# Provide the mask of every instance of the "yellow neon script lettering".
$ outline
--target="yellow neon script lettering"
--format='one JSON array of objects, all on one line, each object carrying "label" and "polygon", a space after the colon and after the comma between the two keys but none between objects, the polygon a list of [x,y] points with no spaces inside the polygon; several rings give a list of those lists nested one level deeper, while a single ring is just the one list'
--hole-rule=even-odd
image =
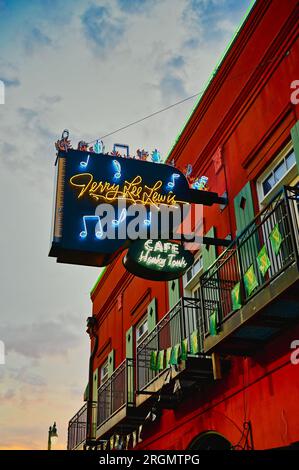
[{"label": "yellow neon script lettering", "polygon": [[99,181],[101,182],[94,181],[92,173],[81,173],[72,176],[70,179],[70,184],[79,190],[78,199],[79,199],[86,195],[96,200],[102,199],[111,202],[115,201],[118,198],[123,198],[134,203],[142,203],[143,205],[154,204],[154,205],[161,204],[172,205],[176,204],[176,197],[171,191],[167,194],[160,194],[159,190],[162,188],[162,181],[158,181],[151,187],[142,184],[142,176],[136,176],[132,181],[125,181],[123,188],[121,188],[119,184]]}]

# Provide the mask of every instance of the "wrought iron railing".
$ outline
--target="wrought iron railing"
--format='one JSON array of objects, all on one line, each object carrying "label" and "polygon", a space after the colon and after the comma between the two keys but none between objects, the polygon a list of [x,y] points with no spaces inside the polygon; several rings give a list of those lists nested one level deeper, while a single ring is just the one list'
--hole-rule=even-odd
[{"label": "wrought iron railing", "polygon": [[87,410],[87,402],[81,408],[69,422],[68,427],[68,433],[67,450],[73,450],[80,444],[85,441],[86,437]]},{"label": "wrought iron railing", "polygon": [[134,378],[133,359],[125,359],[119,366],[98,390],[97,429],[108,420],[118,411],[125,406],[134,406]]},{"label": "wrought iron railing", "polygon": [[151,366],[152,352],[165,351],[169,348],[179,344],[185,339],[187,339],[187,347],[189,353],[191,348],[191,336],[197,334],[198,353],[202,351],[203,343],[203,335],[202,322],[200,318],[201,312],[201,303],[200,299],[182,297],[179,301],[159,322],[155,327],[138,346],[136,359],[137,369],[136,374],[137,390],[141,391],[146,387],[160,374],[168,367],[165,360],[165,367],[155,371]]},{"label": "wrought iron railing", "polygon": [[257,215],[254,219],[219,257],[201,277],[201,293],[205,335],[210,334],[211,324],[211,318],[214,317],[218,326],[233,314],[272,281],[276,278],[294,262],[298,263],[299,241],[299,214],[298,210],[299,196],[299,188],[291,187],[284,187],[271,201],[266,208]]}]

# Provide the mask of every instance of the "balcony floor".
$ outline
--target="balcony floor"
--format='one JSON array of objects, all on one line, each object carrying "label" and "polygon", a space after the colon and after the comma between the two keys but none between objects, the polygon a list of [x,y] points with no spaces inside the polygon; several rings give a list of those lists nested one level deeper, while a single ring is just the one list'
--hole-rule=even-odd
[{"label": "balcony floor", "polygon": [[[175,409],[183,398],[184,393],[185,393],[192,389],[195,385],[206,384],[213,381],[213,371],[212,360],[210,357],[202,356],[188,356],[187,361],[181,361],[178,366],[173,366],[171,370],[169,368],[164,370],[151,381],[148,385],[138,392],[136,400],[136,405],[138,407],[151,400],[158,397],[159,399],[159,407],[166,409]],[[180,385],[180,394],[175,394],[174,389],[175,383],[178,378]]]},{"label": "balcony floor", "polygon": [[245,305],[239,310],[230,315],[222,324],[222,328],[216,336],[206,336],[204,343],[204,351],[209,354],[214,351],[225,354],[229,354],[245,356],[253,355],[271,339],[280,334],[281,331],[291,327],[295,322],[299,322],[299,271],[295,263],[290,266],[278,277],[258,293]]}]

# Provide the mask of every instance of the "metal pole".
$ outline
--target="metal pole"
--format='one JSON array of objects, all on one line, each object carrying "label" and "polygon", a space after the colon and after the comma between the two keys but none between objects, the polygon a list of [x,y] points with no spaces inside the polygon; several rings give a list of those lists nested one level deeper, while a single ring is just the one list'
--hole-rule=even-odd
[{"label": "metal pole", "polygon": [[50,425],[48,433],[48,450],[51,450],[51,439],[52,429]]}]

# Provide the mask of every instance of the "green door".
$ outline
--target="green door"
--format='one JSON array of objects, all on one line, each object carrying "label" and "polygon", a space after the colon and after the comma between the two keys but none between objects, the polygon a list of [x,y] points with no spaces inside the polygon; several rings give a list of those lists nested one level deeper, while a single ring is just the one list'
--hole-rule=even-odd
[{"label": "green door", "polygon": [[[209,268],[213,263],[216,259],[217,256],[216,251],[216,247],[213,245],[203,245],[202,248],[202,252],[203,270],[205,271],[209,269]],[[215,236],[215,228],[213,225],[205,235],[207,237],[214,238]]]},{"label": "green door", "polygon": [[134,368],[133,364],[134,352],[134,330],[132,325],[126,332],[126,355],[127,363],[126,367],[127,381],[127,399],[126,397],[127,402],[127,406],[133,405],[134,401]]},{"label": "green door", "polygon": [[[237,231],[237,235],[240,235],[244,230],[247,227],[251,224],[255,216],[253,199],[250,182],[248,182],[237,195],[234,200],[234,205]],[[254,232],[248,239],[248,235],[254,230],[254,225],[252,225],[249,231],[244,233],[239,240],[239,258],[241,274],[243,278],[248,269],[253,265],[253,268],[257,278],[259,275],[259,270],[256,264],[256,258],[259,251],[259,246],[258,233]],[[236,283],[238,280],[238,273],[236,273]]]},{"label": "green door", "polygon": [[148,333],[149,333],[155,328],[157,319],[157,309],[156,307],[157,303],[156,298],[153,298],[151,302],[149,304],[147,308],[147,317]]},{"label": "green door", "polygon": [[[208,280],[205,284],[202,290],[203,296],[204,308],[204,312],[206,324],[206,328],[208,331],[208,326],[210,322],[210,318],[212,314],[216,311],[216,315],[220,315],[221,308],[220,301],[220,292],[221,286],[217,270],[213,274],[211,273],[208,274]],[[205,273],[215,261],[217,257],[216,248],[214,245],[203,245],[202,250],[203,272]],[[215,227],[213,225],[205,235],[207,237],[214,238],[216,235]],[[199,337],[199,342],[201,348],[203,344],[202,326],[201,328],[201,324],[199,329],[201,333]]]},{"label": "green door", "polygon": [[[97,402],[98,400],[98,367],[93,373],[93,389],[92,398],[93,402]],[[94,405],[93,404],[92,411],[92,436],[94,439],[96,434],[97,420],[97,407]]]},{"label": "green door", "polygon": [[248,182],[242,189],[234,199],[234,205],[236,222],[237,230],[237,235],[241,233],[244,228],[252,221],[255,215],[254,211],[254,207],[250,182]]},{"label": "green door", "polygon": [[297,164],[298,174],[299,172],[299,122],[298,120],[291,130],[291,136],[295,154]]},{"label": "green door", "polygon": [[169,309],[170,309],[179,301],[180,297],[180,292],[179,279],[174,279],[176,280],[168,281],[168,293],[169,305]]},{"label": "green door", "polygon": [[180,290],[179,279],[175,279],[177,280],[168,281],[168,290],[169,308],[171,311],[171,315],[169,323],[168,322],[169,328],[169,344],[163,345],[163,349],[168,347],[173,346],[181,342],[182,336],[180,316],[180,306],[173,308],[179,302],[180,298]]},{"label": "green door", "polygon": [[114,350],[110,350],[112,351],[108,354],[108,378],[109,376],[110,378],[114,371]]}]

